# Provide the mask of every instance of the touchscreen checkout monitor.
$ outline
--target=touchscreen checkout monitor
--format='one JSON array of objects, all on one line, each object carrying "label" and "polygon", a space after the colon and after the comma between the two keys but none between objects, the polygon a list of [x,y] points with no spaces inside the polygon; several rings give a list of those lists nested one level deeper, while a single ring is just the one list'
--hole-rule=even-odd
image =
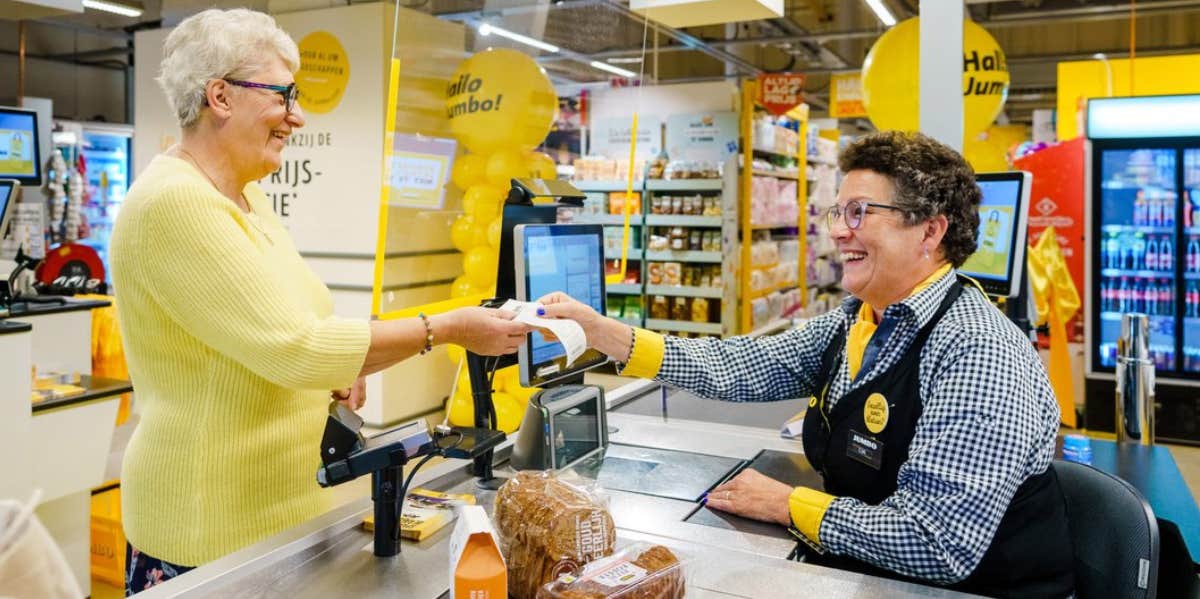
[{"label": "touchscreen checkout monitor", "polygon": [[977,249],[958,270],[979,281],[985,292],[994,297],[1017,297],[1022,279],[1021,275],[1024,264],[1027,239],[1027,222],[1032,174],[1021,171],[977,174],[977,182],[982,191],[982,200],[979,209],[980,220]]},{"label": "touchscreen checkout monitor", "polygon": [[[605,275],[603,255],[603,227],[599,225],[565,224],[528,225],[514,227],[515,268],[517,300],[532,301],[552,292],[561,291],[577,300],[594,308],[601,314],[605,313]],[[559,342],[547,342],[539,333],[531,333],[518,353],[520,381],[523,386],[543,386],[606,363],[608,357],[590,348],[568,367],[564,348]]]},{"label": "touchscreen checkout monitor", "polygon": [[15,206],[20,185],[13,180],[0,179],[0,238],[4,237],[11,214],[16,211]]},{"label": "touchscreen checkout monitor", "polygon": [[36,187],[41,185],[41,172],[40,151],[37,133],[38,129],[37,112],[7,107],[0,107],[0,179],[14,179],[26,186]]}]

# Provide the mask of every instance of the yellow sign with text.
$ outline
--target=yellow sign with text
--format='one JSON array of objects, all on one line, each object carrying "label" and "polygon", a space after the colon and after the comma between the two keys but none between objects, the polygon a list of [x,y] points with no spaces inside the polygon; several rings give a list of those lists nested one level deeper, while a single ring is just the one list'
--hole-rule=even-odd
[{"label": "yellow sign with text", "polygon": [[329,113],[338,106],[347,87],[350,75],[350,65],[344,47],[334,35],[325,31],[315,31],[305,36],[298,44],[301,63],[296,78],[300,106],[307,112],[318,113]]},{"label": "yellow sign with text", "polygon": [[863,101],[861,72],[831,74],[830,89],[831,98],[829,106],[830,118],[845,118],[866,117],[867,113]]}]

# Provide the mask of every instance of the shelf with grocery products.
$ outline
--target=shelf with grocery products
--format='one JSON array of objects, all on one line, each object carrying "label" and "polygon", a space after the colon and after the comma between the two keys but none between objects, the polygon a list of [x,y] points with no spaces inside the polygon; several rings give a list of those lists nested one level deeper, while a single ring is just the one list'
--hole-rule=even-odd
[{"label": "shelf with grocery products", "polygon": [[645,224],[649,226],[671,226],[694,227],[722,227],[723,217],[719,215],[686,215],[664,214],[649,214],[645,216]]},{"label": "shelf with grocery products", "polygon": [[724,332],[721,323],[698,322],[662,319],[655,319],[651,318],[646,320],[645,328],[649,329],[665,331],[694,333],[703,334],[720,335]]},{"label": "shelf with grocery products", "polygon": [[645,190],[653,192],[696,191],[721,191],[725,188],[723,179],[651,179],[646,182]]},{"label": "shelf with grocery products", "polygon": [[641,319],[636,319],[621,317],[612,317],[616,320],[630,326],[635,327],[641,328],[643,325]]},{"label": "shelf with grocery products", "polygon": [[648,295],[654,295],[692,297],[698,297],[718,299],[722,299],[723,291],[721,287],[686,286],[684,285],[647,285],[645,292]]},{"label": "shelf with grocery products", "polygon": [[768,296],[775,292],[784,291],[790,289],[798,288],[798,281],[789,281],[762,289],[753,291],[749,294],[751,299],[755,299]]},{"label": "shelf with grocery products", "polygon": [[798,229],[798,222],[783,222],[781,223],[771,223],[751,224],[751,230],[767,230],[790,229]]},{"label": "shelf with grocery products", "polygon": [[1169,234],[1175,232],[1175,226],[1127,225],[1111,224],[1101,226],[1101,231],[1105,233],[1134,233],[1157,234]]},{"label": "shelf with grocery products", "polygon": [[[623,226],[625,221],[624,215],[618,214],[581,214],[574,217],[574,222],[582,224],[600,224],[610,226]],[[642,226],[641,214],[630,214],[630,226]]]},{"label": "shelf with grocery products", "polygon": [[[628,182],[624,180],[576,180],[571,182],[579,190],[585,192],[625,192],[628,188]],[[632,189],[635,192],[641,191],[644,187],[643,180],[634,180]]]},{"label": "shelf with grocery products", "polygon": [[798,171],[794,173],[793,172],[771,171],[760,169],[752,169],[751,174],[754,176],[760,176],[771,177],[790,180],[798,180],[800,175]]},{"label": "shelf with grocery products", "polygon": [[618,284],[612,284],[606,285],[606,292],[611,294],[634,295],[640,295],[642,292],[642,285],[639,283],[622,283]]},{"label": "shelf with grocery products", "polygon": [[719,251],[699,251],[677,250],[667,250],[665,251],[645,251],[645,260],[650,261],[675,262],[710,263],[722,263],[724,255]]},{"label": "shelf with grocery products", "polygon": [[1106,277],[1129,277],[1152,278],[1174,278],[1174,270],[1157,270],[1135,269],[1125,269],[1105,268],[1101,270],[1101,276]]},{"label": "shelf with grocery products", "polygon": [[811,164],[836,167],[837,165],[836,161],[816,156],[806,156],[806,161]]}]

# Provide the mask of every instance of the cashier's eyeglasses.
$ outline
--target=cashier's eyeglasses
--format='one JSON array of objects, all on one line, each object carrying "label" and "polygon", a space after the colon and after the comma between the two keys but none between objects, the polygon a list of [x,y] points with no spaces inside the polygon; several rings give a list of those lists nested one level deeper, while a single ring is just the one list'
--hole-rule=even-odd
[{"label": "cashier's eyeglasses", "polygon": [[224,79],[224,81],[232,85],[246,88],[263,89],[277,93],[283,98],[286,112],[291,113],[298,95],[298,90],[294,82],[286,86],[266,84],[242,80]]},{"label": "cashier's eyeglasses", "polygon": [[835,204],[826,211],[826,227],[831,230],[838,219],[842,219],[846,226],[853,231],[860,228],[865,217],[869,212],[868,208],[886,209],[903,213],[903,209],[896,206],[855,200],[851,200],[842,206]]}]

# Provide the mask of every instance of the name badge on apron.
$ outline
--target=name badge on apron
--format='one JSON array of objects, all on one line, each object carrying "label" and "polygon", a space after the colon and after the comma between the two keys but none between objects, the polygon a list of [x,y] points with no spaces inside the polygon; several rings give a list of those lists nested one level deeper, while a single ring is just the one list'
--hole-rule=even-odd
[{"label": "name badge on apron", "polygon": [[881,469],[884,445],[881,441],[869,435],[857,431],[852,428],[848,430],[847,449],[847,457],[864,464],[876,470]]}]

